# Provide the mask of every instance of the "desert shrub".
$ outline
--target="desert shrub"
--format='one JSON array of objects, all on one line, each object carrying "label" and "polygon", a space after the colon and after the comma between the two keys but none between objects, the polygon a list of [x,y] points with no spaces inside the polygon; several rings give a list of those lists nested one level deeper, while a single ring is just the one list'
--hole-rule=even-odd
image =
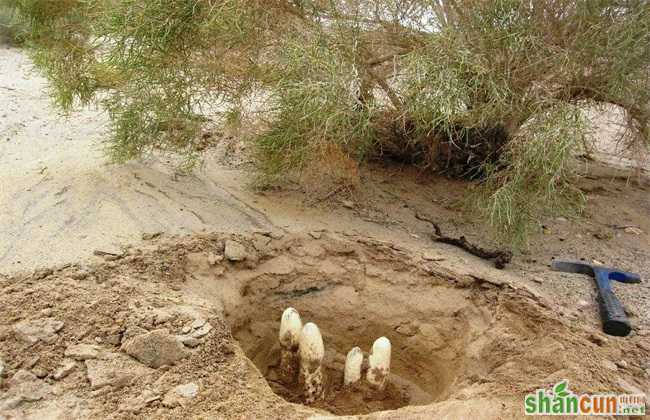
[{"label": "desert shrub", "polygon": [[622,107],[628,115],[629,147],[645,151],[650,143],[650,83],[650,4],[642,0],[398,0],[283,1],[271,0],[0,0],[14,8],[27,29],[30,51],[51,82],[54,99],[65,108],[98,100],[109,111],[114,130],[108,150],[118,162],[158,150],[181,153],[189,166],[204,145],[196,139],[208,116],[231,127],[240,126],[247,111],[239,106],[247,96],[263,93],[264,100],[255,111],[256,130],[249,130],[264,183],[318,179],[318,170],[335,185],[352,185],[362,162],[390,157],[455,176],[470,178],[481,185],[475,202],[486,218],[515,243],[521,244],[534,221],[548,213],[579,208],[581,201],[571,160],[588,130],[579,110],[588,103],[610,103]]}]

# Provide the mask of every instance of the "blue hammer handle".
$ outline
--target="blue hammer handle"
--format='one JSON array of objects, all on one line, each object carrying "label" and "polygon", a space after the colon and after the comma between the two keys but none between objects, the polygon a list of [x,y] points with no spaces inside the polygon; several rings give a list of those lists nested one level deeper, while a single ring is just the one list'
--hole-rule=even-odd
[{"label": "blue hammer handle", "polygon": [[625,312],[625,309],[612,290],[611,285],[611,280],[627,283],[639,283],[641,280],[639,275],[608,267],[586,264],[578,262],[558,261],[553,261],[551,265],[554,270],[561,271],[585,274],[589,275],[595,278],[599,294],[598,299],[601,316],[603,324],[603,331],[607,334],[617,336],[626,336],[631,332],[632,326]]}]

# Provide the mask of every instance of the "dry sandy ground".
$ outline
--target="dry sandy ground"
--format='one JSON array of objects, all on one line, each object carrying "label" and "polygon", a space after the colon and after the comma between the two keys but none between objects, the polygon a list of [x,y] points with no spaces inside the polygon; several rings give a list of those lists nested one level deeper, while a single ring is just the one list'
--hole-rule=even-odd
[{"label": "dry sandy ground", "polygon": [[[517,256],[507,270],[497,270],[488,262],[430,240],[431,226],[413,217],[417,211],[437,220],[447,235],[462,235],[487,246],[499,246],[487,239],[489,229],[458,210],[457,202],[468,185],[395,167],[375,168],[365,191],[344,206],[333,203],[314,204],[299,192],[252,193],[241,170],[220,164],[221,152],[214,150],[191,176],[179,176],[165,160],[115,166],[107,164],[100,149],[107,119],[100,112],[85,110],[66,116],[58,115],[49,104],[43,79],[32,72],[30,62],[17,50],[0,48],[0,284],[3,305],[0,324],[0,418],[196,418],[302,418],[319,413],[360,414],[410,405],[417,406],[375,415],[382,418],[519,418],[522,394],[565,378],[579,391],[649,391],[650,326],[648,284],[614,286],[636,328],[629,338],[606,338],[599,333],[593,281],[582,276],[549,272],[551,257],[594,260],[650,276],[650,204],[647,181],[631,182],[619,171],[592,162],[581,186],[589,202],[582,218],[540,220],[544,233],[534,236],[527,252]],[[298,395],[277,380],[277,320],[286,306],[293,306],[322,327],[327,349],[326,368],[330,380],[325,401],[313,408],[287,403],[273,392],[300,403]],[[380,334],[394,342],[392,385],[383,396],[361,389],[351,393],[339,387],[341,357],[355,344],[365,351]],[[151,343],[166,343],[162,368],[137,351],[138,345],[151,348]],[[224,259],[226,240],[234,239],[246,248],[244,261]]]}]

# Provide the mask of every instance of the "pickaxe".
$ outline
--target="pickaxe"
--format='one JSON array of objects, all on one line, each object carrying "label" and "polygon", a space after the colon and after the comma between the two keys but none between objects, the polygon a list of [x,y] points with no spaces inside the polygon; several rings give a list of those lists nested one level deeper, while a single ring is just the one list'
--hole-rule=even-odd
[{"label": "pickaxe", "polygon": [[551,268],[556,271],[585,274],[595,278],[598,290],[598,299],[603,326],[603,331],[607,334],[615,336],[627,336],[630,332],[632,328],[623,306],[615,295],[611,288],[610,280],[613,280],[625,283],[641,283],[640,275],[623,271],[613,268],[579,262],[561,261],[552,261]]}]

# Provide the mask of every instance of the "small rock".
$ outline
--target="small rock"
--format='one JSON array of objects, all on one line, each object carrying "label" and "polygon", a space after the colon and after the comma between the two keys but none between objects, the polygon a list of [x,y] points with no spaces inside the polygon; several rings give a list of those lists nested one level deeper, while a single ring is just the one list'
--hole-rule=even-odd
[{"label": "small rock", "polygon": [[102,338],[97,336],[97,337],[94,338],[94,340],[97,344],[101,344],[103,343],[103,339]]},{"label": "small rock", "polygon": [[208,252],[207,260],[210,265],[214,266],[216,265],[223,260],[223,256],[215,254],[216,253],[211,252],[209,254]]},{"label": "small rock", "polygon": [[321,238],[322,236],[322,232],[320,231],[313,231],[308,234],[314,239],[318,239],[317,240]]},{"label": "small rock", "polygon": [[122,343],[123,343],[130,339],[140,335],[145,334],[148,332],[147,330],[138,326],[129,326],[125,331],[122,337]]},{"label": "small rock", "polygon": [[373,265],[366,265],[365,268],[365,272],[366,276],[371,277],[381,277],[384,273],[384,271],[378,267]]},{"label": "small rock", "polygon": [[557,217],[555,220],[560,223],[567,223],[568,221],[569,220],[564,217]]},{"label": "small rock", "polygon": [[543,283],[543,279],[539,277],[535,276],[531,277],[531,278],[533,282],[534,281],[536,283],[541,284]]},{"label": "small rock", "polygon": [[13,326],[13,330],[20,339],[30,344],[34,344],[40,341],[51,344],[57,340],[58,336],[57,332],[61,330],[64,326],[63,322],[50,317],[29,321],[23,321],[18,323]]},{"label": "small rock", "polygon": [[[0,412],[6,410],[12,410],[16,408],[26,400],[20,395],[17,396],[11,397],[10,397],[3,400],[0,400]],[[0,419],[4,420],[4,417],[0,417]]]},{"label": "small rock", "polygon": [[343,200],[342,203],[343,206],[347,208],[352,209],[355,207],[354,202],[349,200]]},{"label": "small rock", "polygon": [[615,362],[617,367],[624,369],[628,367],[628,363],[624,360],[620,360],[620,361]]},{"label": "small rock", "polygon": [[106,342],[111,345],[116,346],[120,345],[122,337],[121,334],[117,333],[113,334],[111,334],[106,337]]},{"label": "small rock", "polygon": [[397,332],[402,335],[409,336],[413,336],[418,332],[418,328],[412,324],[408,323],[409,324],[404,324],[400,325],[396,328],[396,332]]},{"label": "small rock", "polygon": [[[127,341],[123,344],[122,349],[128,354],[147,366],[154,368],[158,368],[164,365],[173,365],[188,355],[184,347],[173,335],[169,334],[168,329],[160,329],[141,335],[139,335]],[[207,322],[202,328],[210,325]],[[193,335],[202,329],[194,331]]]},{"label": "small rock", "polygon": [[199,389],[198,385],[194,383],[187,383],[189,384],[180,385],[167,392],[162,402],[165,407],[169,407],[184,406],[187,400],[193,399],[198,395]]},{"label": "small rock", "polygon": [[608,343],[608,339],[602,335],[596,333],[592,333],[588,338],[591,342],[599,346],[603,346]]},{"label": "small rock", "polygon": [[65,356],[71,358],[75,360],[82,361],[98,358],[101,350],[101,347],[95,345],[87,344],[78,344],[76,345],[72,345],[67,347],[64,353]]},{"label": "small rock", "polygon": [[50,391],[50,386],[46,383],[38,378],[32,373],[23,369],[21,369],[15,373],[13,377],[9,381],[12,393],[21,397],[21,399],[18,404],[24,401],[27,401],[31,402],[40,400]]},{"label": "small rock", "polygon": [[273,239],[278,240],[283,238],[285,234],[279,231],[271,231],[269,234],[269,236]]},{"label": "small rock", "polygon": [[195,338],[201,338],[207,335],[212,329],[212,327],[210,323],[205,323],[203,326],[191,333],[191,336]]},{"label": "small rock", "polygon": [[643,232],[640,228],[636,227],[626,227],[624,230],[625,233],[637,235],[641,235]]},{"label": "small rock", "polygon": [[191,327],[187,325],[183,327],[181,331],[183,334],[187,334],[191,331]]},{"label": "small rock", "polygon": [[53,375],[53,379],[58,381],[63,379],[72,373],[76,368],[76,363],[73,361],[66,361],[63,365],[56,370]]},{"label": "small rock", "polygon": [[225,244],[225,257],[230,261],[242,261],[246,259],[248,255],[245,247],[240,243],[233,240],[227,240]]},{"label": "small rock", "polygon": [[427,261],[442,261],[446,259],[444,258],[439,256],[439,255],[432,251],[428,250],[423,253],[423,259]]},{"label": "small rock", "polygon": [[5,365],[2,359],[0,359],[0,385],[2,382],[2,377],[4,373],[5,367]]},{"label": "small rock", "polygon": [[34,367],[38,362],[40,360],[40,356],[38,354],[27,359],[22,363],[22,367],[26,369],[30,369]]},{"label": "small rock", "polygon": [[207,321],[204,319],[195,319],[191,325],[191,329],[198,329],[202,327],[206,324]]},{"label": "small rock", "polygon": [[93,390],[98,390],[105,387],[121,388],[130,384],[137,378],[148,373],[149,369],[133,361],[125,356],[117,355],[112,358],[106,359],[90,359],[85,361],[87,377]]},{"label": "small rock", "polygon": [[153,233],[143,233],[142,235],[142,239],[145,240],[151,240],[156,238],[162,235],[162,232],[155,232]]},{"label": "small rock", "polygon": [[609,360],[605,360],[602,362],[602,366],[609,370],[614,371],[618,371],[618,369],[617,365],[613,362]]},{"label": "small rock", "polygon": [[48,374],[47,370],[41,367],[37,367],[33,369],[32,368],[32,373],[38,378],[40,379],[45,378]]},{"label": "small rock", "polygon": [[191,348],[195,348],[199,346],[201,344],[201,340],[197,338],[189,336],[178,336],[177,338],[181,343],[187,347]]},{"label": "small rock", "polygon": [[587,301],[583,299],[581,299],[577,301],[577,306],[580,308],[584,308],[590,306],[590,303]]},{"label": "small rock", "polygon": [[52,308],[46,308],[42,310],[41,311],[41,315],[43,315],[45,317],[51,317],[53,315],[53,311]]},{"label": "small rock", "polygon": [[282,255],[269,260],[260,266],[259,269],[262,272],[273,275],[286,275],[290,274],[295,271],[296,265],[293,260],[292,260],[286,256]]}]

